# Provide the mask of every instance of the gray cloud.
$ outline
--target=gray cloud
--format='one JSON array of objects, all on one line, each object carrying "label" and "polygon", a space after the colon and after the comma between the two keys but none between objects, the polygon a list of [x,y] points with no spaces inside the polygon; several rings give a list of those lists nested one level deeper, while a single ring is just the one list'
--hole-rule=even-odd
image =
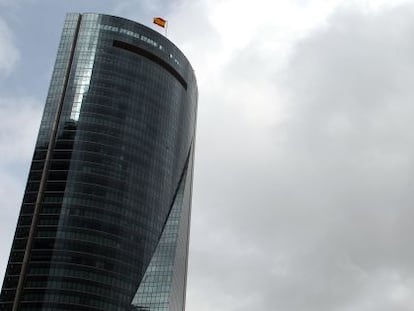
[{"label": "gray cloud", "polygon": [[[410,223],[414,212],[412,208],[413,158],[412,91],[414,41],[410,40],[414,27],[412,6],[405,6],[375,14],[339,9],[324,27],[311,33],[297,44],[289,63],[283,70],[271,69],[272,61],[252,45],[240,52],[224,70],[220,87],[207,89],[207,96],[200,101],[199,139],[196,178],[189,301],[190,310],[392,310],[408,310],[414,306],[412,229]],[[262,83],[273,82],[264,90],[269,94],[282,94],[283,103],[274,101],[274,105],[281,106],[287,117],[275,123],[273,130],[250,124],[243,110],[243,103],[253,90],[263,90]],[[260,95],[256,107],[261,108]],[[258,36],[258,40],[272,40]]]},{"label": "gray cloud", "polygon": [[12,32],[6,22],[0,17],[0,77],[8,75],[16,64],[19,59],[19,52],[14,43],[13,36]]}]

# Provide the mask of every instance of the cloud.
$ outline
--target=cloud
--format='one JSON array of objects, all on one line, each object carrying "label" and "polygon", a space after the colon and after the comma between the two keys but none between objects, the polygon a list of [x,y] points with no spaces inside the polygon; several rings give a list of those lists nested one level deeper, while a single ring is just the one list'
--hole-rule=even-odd
[{"label": "cloud", "polygon": [[[273,39],[259,35],[222,67],[218,81],[212,81],[201,90],[198,136],[188,302],[188,310],[346,310],[407,310],[413,307],[413,252],[411,246],[412,193],[410,186],[413,182],[413,99],[412,81],[414,44],[410,39],[414,30],[413,5],[406,5],[373,12],[342,6],[318,28],[308,33],[294,45],[288,62],[283,68],[272,65],[272,56],[264,49],[259,49],[263,40]],[[250,116],[260,115],[252,122]]]},{"label": "cloud", "polygon": [[9,74],[13,69],[19,59],[19,52],[17,48],[14,43],[13,35],[10,29],[4,20],[0,17],[0,76],[5,76]]}]

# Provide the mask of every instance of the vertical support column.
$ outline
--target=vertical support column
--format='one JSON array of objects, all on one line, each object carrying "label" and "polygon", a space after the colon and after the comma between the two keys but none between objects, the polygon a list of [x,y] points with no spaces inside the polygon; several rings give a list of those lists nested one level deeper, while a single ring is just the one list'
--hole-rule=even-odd
[{"label": "vertical support column", "polygon": [[20,304],[30,259],[33,242],[35,236],[40,213],[43,196],[48,176],[48,172],[50,167],[50,161],[56,141],[59,123],[68,83],[76,46],[81,20],[81,14],[77,21],[77,23],[74,37],[71,45],[69,61],[65,74],[63,86],[63,90],[58,103],[58,109],[57,109],[53,124],[51,137],[49,142],[43,169],[36,201],[34,209],[33,216],[28,237],[21,269],[14,299],[12,311],[18,311]]}]

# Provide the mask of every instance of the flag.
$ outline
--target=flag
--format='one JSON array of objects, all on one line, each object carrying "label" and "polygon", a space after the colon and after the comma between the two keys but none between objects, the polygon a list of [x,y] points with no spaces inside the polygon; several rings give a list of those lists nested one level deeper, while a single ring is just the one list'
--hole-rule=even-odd
[{"label": "flag", "polygon": [[153,23],[156,24],[161,27],[165,28],[167,23],[168,22],[164,19],[160,17],[157,17],[153,18]]}]

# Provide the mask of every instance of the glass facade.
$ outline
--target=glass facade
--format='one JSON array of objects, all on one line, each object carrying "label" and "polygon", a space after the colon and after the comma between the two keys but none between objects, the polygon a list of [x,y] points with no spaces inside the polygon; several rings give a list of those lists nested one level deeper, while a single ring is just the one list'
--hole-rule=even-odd
[{"label": "glass facade", "polygon": [[67,14],[49,90],[0,298],[0,310],[184,310],[194,145],[194,138],[197,104],[197,88],[193,69],[179,49],[160,34],[138,23],[112,16],[88,13],[89,14]]}]

